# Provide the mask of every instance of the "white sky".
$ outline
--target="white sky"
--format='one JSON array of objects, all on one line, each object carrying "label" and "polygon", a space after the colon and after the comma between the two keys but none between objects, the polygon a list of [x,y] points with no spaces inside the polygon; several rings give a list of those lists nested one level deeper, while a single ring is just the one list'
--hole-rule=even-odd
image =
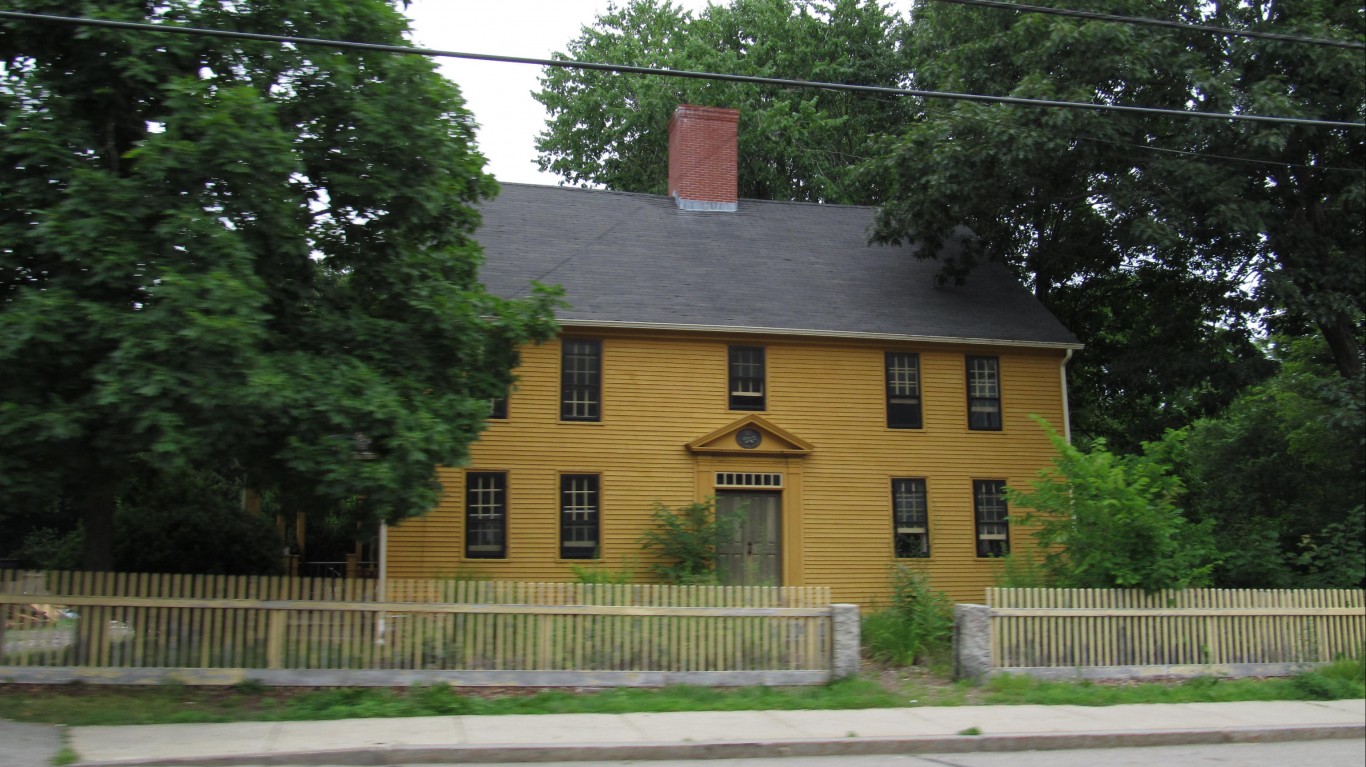
[{"label": "white sky", "polygon": [[[565,51],[570,40],[607,8],[606,0],[413,0],[407,12],[413,23],[415,45],[444,50],[550,59],[552,51]],[[546,117],[543,106],[529,95],[538,89],[542,68],[533,65],[474,61],[442,57],[437,60],[443,74],[460,86],[468,105],[481,127],[477,135],[479,147],[489,160],[488,169],[499,181],[545,184],[557,184],[560,177],[539,171],[535,164],[534,137],[543,129]],[[694,10],[706,8],[707,0],[674,0],[675,5]]]}]

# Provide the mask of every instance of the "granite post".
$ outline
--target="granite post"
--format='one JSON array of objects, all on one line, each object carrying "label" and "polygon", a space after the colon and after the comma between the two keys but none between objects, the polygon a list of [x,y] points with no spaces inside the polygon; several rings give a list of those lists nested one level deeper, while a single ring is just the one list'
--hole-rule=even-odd
[{"label": "granite post", "polygon": [[831,604],[832,618],[833,653],[831,671],[833,680],[857,676],[860,666],[860,615],[859,606],[855,604]]},{"label": "granite post", "polygon": [[954,610],[953,656],[954,660],[954,679],[982,680],[992,670],[991,645],[991,608],[985,605],[967,604],[956,604]]}]

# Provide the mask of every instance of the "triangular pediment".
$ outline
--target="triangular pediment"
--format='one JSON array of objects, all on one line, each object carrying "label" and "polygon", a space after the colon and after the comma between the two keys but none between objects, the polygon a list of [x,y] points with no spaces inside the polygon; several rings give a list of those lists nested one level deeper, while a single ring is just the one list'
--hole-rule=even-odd
[{"label": "triangular pediment", "polygon": [[806,455],[814,449],[810,443],[756,415],[749,415],[688,443],[687,448],[693,453],[715,453],[780,456]]}]

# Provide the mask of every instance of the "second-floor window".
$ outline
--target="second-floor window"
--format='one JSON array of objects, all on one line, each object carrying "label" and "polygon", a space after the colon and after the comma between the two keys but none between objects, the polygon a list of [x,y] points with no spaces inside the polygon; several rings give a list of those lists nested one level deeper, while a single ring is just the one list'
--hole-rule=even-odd
[{"label": "second-floor window", "polygon": [[597,340],[579,339],[564,339],[562,343],[561,387],[561,419],[569,421],[601,421],[601,342]]},{"label": "second-floor window", "polygon": [[765,410],[765,351],[763,347],[740,346],[730,346],[729,351],[729,409],[734,410],[761,411]]},{"label": "second-floor window", "polygon": [[890,428],[913,429],[922,428],[921,396],[919,366],[919,355],[914,353],[887,352],[885,358],[887,424]]},{"label": "second-floor window", "polygon": [[968,427],[974,430],[1002,430],[999,366],[998,357],[973,357],[966,358],[966,368],[968,399]]}]

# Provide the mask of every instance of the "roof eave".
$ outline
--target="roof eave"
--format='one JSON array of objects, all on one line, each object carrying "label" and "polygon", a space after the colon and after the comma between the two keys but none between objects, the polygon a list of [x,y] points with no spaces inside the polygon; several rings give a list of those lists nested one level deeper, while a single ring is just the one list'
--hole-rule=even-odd
[{"label": "roof eave", "polygon": [[782,335],[806,337],[965,345],[1004,346],[1066,350],[1079,350],[1084,348],[1083,344],[1076,342],[1067,342],[938,336],[813,329],[779,328],[741,326],[611,321],[560,318],[559,323],[563,327],[688,332],[698,332],[763,335]]}]

